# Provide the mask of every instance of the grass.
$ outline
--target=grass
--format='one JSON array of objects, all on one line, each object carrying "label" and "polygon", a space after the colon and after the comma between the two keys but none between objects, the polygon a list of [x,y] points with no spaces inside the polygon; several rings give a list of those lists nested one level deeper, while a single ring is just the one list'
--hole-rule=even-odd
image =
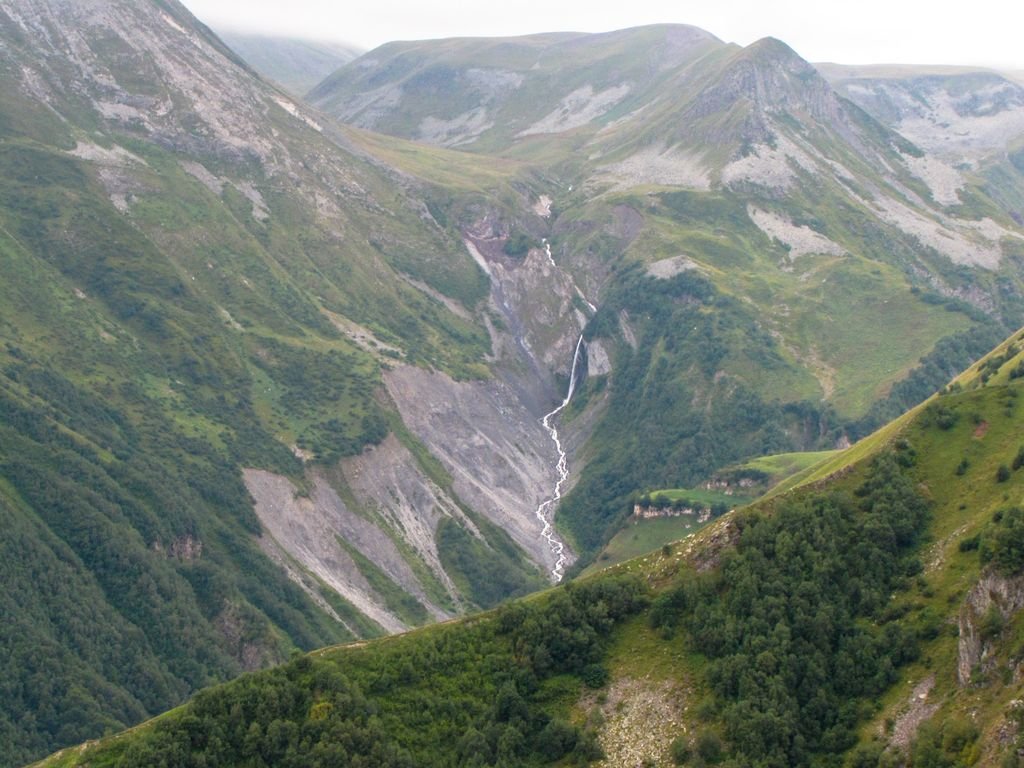
[{"label": "grass", "polygon": [[686,684],[691,681],[700,665],[694,665],[695,657],[680,650],[677,644],[667,643],[661,635],[650,627],[646,617],[641,616],[627,621],[618,629],[609,654],[609,665],[616,678],[626,677],[657,681],[669,681]]},{"label": "grass", "polygon": [[592,564],[582,572],[583,576],[591,575],[611,566],[616,565],[648,553],[672,542],[677,541],[702,528],[705,524],[699,523],[695,515],[641,520],[630,522],[612,538]]},{"label": "grass", "polygon": [[[846,471],[873,455],[895,439],[910,425],[914,422],[919,414],[937,400],[939,396],[933,396],[877,430],[845,450],[834,453],[818,464],[813,465],[776,486],[768,495],[774,497],[796,488],[820,482],[834,474]],[[977,388],[982,386],[980,373],[988,361],[1005,353],[1011,344],[1020,339],[1023,332],[1019,331],[951,381],[951,387],[965,389]],[[993,385],[1001,381],[998,377],[1010,369],[1011,365],[1005,365],[991,382]]]},{"label": "grass", "polygon": [[[947,395],[935,401],[956,415],[956,423],[944,430],[928,423],[928,413],[903,427],[902,436],[914,447],[919,458],[916,472],[921,489],[933,500],[932,521],[922,555],[924,572],[912,588],[895,600],[894,609],[907,610],[907,618],[927,640],[921,647],[921,660],[902,671],[901,679],[881,702],[878,714],[860,730],[865,741],[905,710],[913,685],[933,673],[937,682],[927,701],[941,704],[933,722],[970,721],[977,723],[982,733],[977,743],[979,764],[995,764],[1000,750],[993,729],[1002,723],[1010,699],[1021,697],[1019,685],[1006,683],[1000,670],[1014,667],[1015,644],[1024,634],[1021,614],[1016,616],[984,666],[992,670],[975,686],[963,688],[957,680],[958,640],[948,615],[956,612],[970,589],[977,583],[982,570],[977,551],[960,551],[959,544],[984,530],[995,511],[1024,502],[1024,472],[1015,471],[1005,483],[996,482],[996,468],[1001,464],[1009,465],[1024,439],[1024,406],[1017,404],[1022,387],[1019,383],[1011,387],[993,385],[968,393]],[[959,473],[957,467],[966,458],[967,470]]]},{"label": "grass", "polygon": [[771,476],[773,482],[777,483],[793,475],[806,470],[838,454],[838,451],[818,451],[816,452],[801,452],[778,454],[755,458],[741,465],[740,469],[750,469],[765,473]]},{"label": "grass", "polygon": [[504,183],[525,171],[526,166],[516,161],[498,158],[488,158],[486,162],[481,162],[479,157],[464,153],[346,126],[343,131],[356,143],[391,165],[424,180],[451,190],[459,190],[471,192],[484,192]]},{"label": "grass", "polygon": [[702,489],[668,489],[653,491],[648,494],[652,501],[656,502],[660,499],[664,499],[674,504],[681,502],[690,502],[707,506],[722,505],[731,508],[744,505],[750,502],[753,498],[739,494],[730,494],[719,491]]},{"label": "grass", "polygon": [[[730,356],[722,366],[728,372],[748,380],[761,397],[789,402],[805,399],[831,402],[840,417],[856,419],[912,370],[938,340],[969,327],[972,321],[964,314],[914,296],[901,268],[890,263],[871,232],[842,244],[857,256],[804,256],[790,263],[786,251],[760,231],[747,216],[746,203],[727,194],[676,193],[641,196],[631,192],[612,199],[645,211],[645,229],[630,246],[630,255],[647,263],[684,253],[723,293],[757,306],[758,325],[771,333],[787,366],[767,366],[749,353]],[[803,213],[819,231],[850,234],[845,222],[850,216],[830,191],[819,201],[807,200]],[[751,375],[752,365],[759,375]]]}]

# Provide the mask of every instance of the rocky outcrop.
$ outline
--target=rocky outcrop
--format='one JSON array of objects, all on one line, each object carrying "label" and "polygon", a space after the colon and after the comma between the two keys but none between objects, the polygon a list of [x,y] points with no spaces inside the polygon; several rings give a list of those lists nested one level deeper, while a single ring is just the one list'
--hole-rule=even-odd
[{"label": "rocky outcrop", "polygon": [[163,553],[166,557],[176,559],[187,563],[198,559],[202,556],[203,548],[203,541],[189,534],[185,534],[174,539],[167,546],[160,540],[155,541],[149,546],[154,552]]},{"label": "rocky outcrop", "polygon": [[400,366],[386,373],[384,382],[405,423],[442,463],[452,477],[454,492],[475,510],[508,532],[533,560],[547,569],[553,567],[554,559],[546,541],[541,537],[542,526],[534,512],[557,480],[555,449],[537,416],[529,411],[511,386],[500,381],[458,382],[442,373],[432,373],[410,366]]},{"label": "rocky outcrop", "polygon": [[632,515],[636,519],[651,519],[686,516],[695,517],[699,523],[707,522],[711,517],[712,511],[710,507],[685,506],[681,507],[672,506],[664,507],[635,504]]},{"label": "rocky outcrop", "polygon": [[227,601],[220,612],[214,620],[214,625],[223,637],[231,654],[245,671],[254,671],[283,661],[285,657],[274,648],[266,637],[250,638],[251,623],[243,614],[239,604]]},{"label": "rocky outcrop", "polygon": [[1024,574],[1009,579],[989,570],[968,594],[959,614],[958,679],[961,685],[969,684],[975,670],[984,665],[993,649],[992,639],[985,636],[982,630],[982,620],[995,606],[1005,620],[1024,607]]},{"label": "rocky outcrop", "polygon": [[736,525],[732,516],[727,516],[711,526],[706,536],[688,545],[687,554],[692,556],[692,561],[697,571],[702,573],[715,569],[722,561],[723,553],[728,549],[735,547],[740,537],[740,530]]}]

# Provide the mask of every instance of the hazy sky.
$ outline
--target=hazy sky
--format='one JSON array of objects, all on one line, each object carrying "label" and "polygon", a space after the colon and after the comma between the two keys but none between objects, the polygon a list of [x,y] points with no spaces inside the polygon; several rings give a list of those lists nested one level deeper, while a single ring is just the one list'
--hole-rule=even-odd
[{"label": "hazy sky", "polygon": [[977,64],[1024,70],[1024,4],[1017,0],[835,0],[660,0],[474,0],[363,0],[354,3],[335,0],[182,0],[191,11],[210,26],[259,32],[346,41],[369,49],[388,41],[458,36],[500,36],[564,30],[596,32],[654,23],[688,23],[704,28],[725,41],[746,44],[768,35],[782,39],[808,60],[851,63]]}]

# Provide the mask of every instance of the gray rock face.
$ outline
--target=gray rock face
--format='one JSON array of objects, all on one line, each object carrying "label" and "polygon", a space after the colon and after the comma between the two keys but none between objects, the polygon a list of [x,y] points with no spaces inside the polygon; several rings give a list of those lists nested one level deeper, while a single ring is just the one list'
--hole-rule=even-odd
[{"label": "gray rock face", "polygon": [[555,564],[547,543],[540,537],[543,526],[534,511],[547,497],[557,478],[555,467],[557,456],[548,436],[536,416],[527,410],[510,386],[500,381],[476,382],[457,382],[442,373],[433,373],[409,366],[403,366],[386,373],[385,383],[406,424],[443,464],[453,478],[455,492],[474,509],[508,532],[535,562],[549,568]]},{"label": "gray rock face", "polygon": [[898,131],[920,147],[954,162],[971,164],[987,154],[1003,152],[1008,143],[1024,134],[1024,86],[993,72],[919,72],[912,68],[901,71],[876,71],[871,68],[842,67],[830,65],[821,69],[840,92],[877,119]]},{"label": "gray rock face", "polygon": [[371,510],[381,517],[389,530],[399,535],[415,552],[444,586],[452,600],[457,603],[459,598],[457,590],[441,564],[434,534],[440,521],[446,517],[457,518],[469,531],[475,531],[475,527],[458,506],[446,493],[422,473],[411,453],[391,434],[378,446],[374,446],[359,456],[344,460],[341,469],[351,490],[364,509]]},{"label": "gray rock face", "polygon": [[199,33],[189,12],[177,4],[134,3],[123,0],[46,0],[39,2],[4,0],[0,5],[7,24],[16,27],[26,47],[36,53],[33,61],[45,63],[37,70],[22,72],[27,87],[34,82],[47,103],[59,111],[87,104],[108,122],[146,134],[167,144],[192,151],[221,153],[239,158],[269,159],[274,149],[259,127],[269,108],[266,97],[241,67],[225,65],[232,55],[215,37]]},{"label": "gray rock face", "polygon": [[[816,122],[835,127],[844,121],[843,111],[834,91],[812,66],[781,41],[766,37],[745,49],[722,74],[717,81],[698,96],[688,110],[689,116],[696,119],[729,111],[738,103],[749,105],[749,112],[738,138],[754,143],[761,143],[771,139],[772,131],[766,117],[768,113],[790,113],[809,116]],[[723,137],[719,135],[716,140],[721,141]]]},{"label": "gray rock face", "polygon": [[993,572],[989,572],[969,591],[959,615],[958,680],[962,686],[970,682],[973,671],[984,663],[992,649],[990,643],[981,635],[980,624],[986,613],[994,606],[999,610],[1005,620],[1024,607],[1024,575],[1008,579]]}]

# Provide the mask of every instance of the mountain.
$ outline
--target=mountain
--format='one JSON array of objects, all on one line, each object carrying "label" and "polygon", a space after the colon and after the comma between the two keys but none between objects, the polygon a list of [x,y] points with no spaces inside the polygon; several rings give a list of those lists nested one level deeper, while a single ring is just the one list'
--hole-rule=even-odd
[{"label": "mountain", "polygon": [[309,92],[310,102],[348,124],[443,146],[483,149],[502,148],[518,138],[576,128],[595,120],[620,116],[645,97],[652,98],[665,87],[673,70],[695,63],[724,44],[702,29],[679,25],[664,25],[599,34],[555,33],[513,38],[458,38],[450,40],[388,43],[345,65]]},{"label": "mountain", "polygon": [[[391,633],[485,609],[581,570],[622,527],[639,495],[660,489],[698,487],[722,468],[765,454],[842,446],[926,397],[1022,321],[1021,234],[1008,210],[1013,178],[995,195],[983,176],[965,172],[963,186],[937,187],[928,153],[842,97],[798,54],[771,38],[740,49],[690,27],[653,27],[600,36],[550,35],[517,40],[394,44],[397,57],[359,88],[381,87],[406,104],[409,125],[454,119],[483,98],[484,120],[502,119],[457,150],[341,124],[275,89],[180,5],[168,0],[0,0],[0,251],[5,279],[0,286],[0,504],[4,614],[0,727],[7,765],[134,724],[210,684],[326,644]],[[583,673],[602,650],[593,639],[638,608],[632,586],[555,610],[579,618],[562,651],[506,634],[493,642],[536,654],[535,681],[508,670],[524,694],[560,700],[557,669]],[[331,76],[336,85],[379,55],[372,51]],[[415,91],[396,86],[405,66],[424,73]],[[530,631],[562,638],[549,614]],[[523,714],[512,691],[499,722]],[[564,748],[571,737],[561,721],[548,735]],[[489,665],[490,651],[470,648],[475,664]],[[517,752],[518,726],[506,735],[506,749]],[[435,55],[452,62],[431,75]],[[501,738],[483,719],[479,733]]]},{"label": "mountain", "polygon": [[1017,332],[937,395],[846,451],[812,466],[787,490],[724,517],[696,535],[596,575],[483,615],[385,640],[325,650],[208,691],[185,706],[131,732],[57,754],[42,766],[242,764],[260,760],[275,764],[430,765],[694,764],[699,765],[1017,765],[1024,742],[1020,729],[1020,645],[1024,632],[1024,527],[1018,502],[1024,482],[1020,397],[1024,373],[1024,332]]},{"label": "mountain", "polygon": [[[396,631],[542,586],[550,555],[533,512],[555,475],[556,453],[545,431],[485,366],[491,339],[473,313],[486,292],[486,278],[459,241],[432,220],[413,184],[320,124],[314,114],[258,79],[230,50],[175,2],[0,2],[0,253],[5,277],[0,288],[0,507],[3,517],[3,691],[0,697],[0,764],[20,764],[53,748],[138,722],[210,683],[287,658],[291,650]],[[464,501],[452,476],[402,423],[395,402],[410,368],[462,390],[464,399],[514,415],[489,433],[495,445],[515,442],[522,457],[513,467],[535,481],[527,493],[499,454],[475,453],[472,464],[503,473],[484,512]],[[531,555],[487,517],[506,497],[505,509],[526,521],[515,531]]]},{"label": "mountain", "polygon": [[[583,451],[585,465],[560,511],[563,528],[579,553],[593,553],[620,527],[636,491],[694,486],[726,464],[757,454],[843,445],[920,400],[1021,321],[1021,240],[1014,201],[1024,187],[1015,175],[995,185],[983,170],[959,169],[930,146],[922,147],[843,96],[812,66],[782,42],[768,38],[741,49],[696,28],[667,25],[596,35],[554,35],[387,44],[346,65],[310,92],[312,103],[343,120],[392,135],[392,157],[411,172],[429,173],[427,142],[469,155],[500,158],[543,169],[536,192],[543,221],[521,214],[509,220],[471,208],[456,221],[477,245],[527,236],[548,241],[552,264],[572,277],[595,316],[580,302],[575,328],[582,329],[600,367],[590,370],[578,403],[605,409]],[[552,325],[548,316],[530,319],[538,291],[524,290],[525,272],[544,269],[545,253],[537,253],[511,271],[505,263],[490,275],[499,306],[511,307],[533,349],[548,348]],[[563,367],[571,357],[573,334],[565,333],[559,349]],[[483,249],[484,256],[500,262],[500,251]]]},{"label": "mountain", "polygon": [[878,119],[897,130],[923,148],[959,162],[970,162],[986,155],[1002,152],[1008,143],[1024,134],[1024,88],[998,72],[957,68],[895,67],[846,67],[839,65],[817,65],[824,76],[844,94]]},{"label": "mountain", "polygon": [[1024,201],[1020,194],[1024,160],[1024,85],[1010,73],[937,67],[845,67],[838,65],[818,65],[822,72],[838,90],[879,120],[913,141],[940,161],[929,160],[931,174],[945,179],[944,184],[953,189],[963,187],[965,173],[983,178],[990,194],[1003,205],[1018,224],[1024,221]]},{"label": "mountain", "polygon": [[262,76],[277,84],[296,97],[300,97],[339,67],[357,57],[363,51],[353,46],[341,43],[245,33],[233,30],[216,30],[219,37],[248,64]]}]

